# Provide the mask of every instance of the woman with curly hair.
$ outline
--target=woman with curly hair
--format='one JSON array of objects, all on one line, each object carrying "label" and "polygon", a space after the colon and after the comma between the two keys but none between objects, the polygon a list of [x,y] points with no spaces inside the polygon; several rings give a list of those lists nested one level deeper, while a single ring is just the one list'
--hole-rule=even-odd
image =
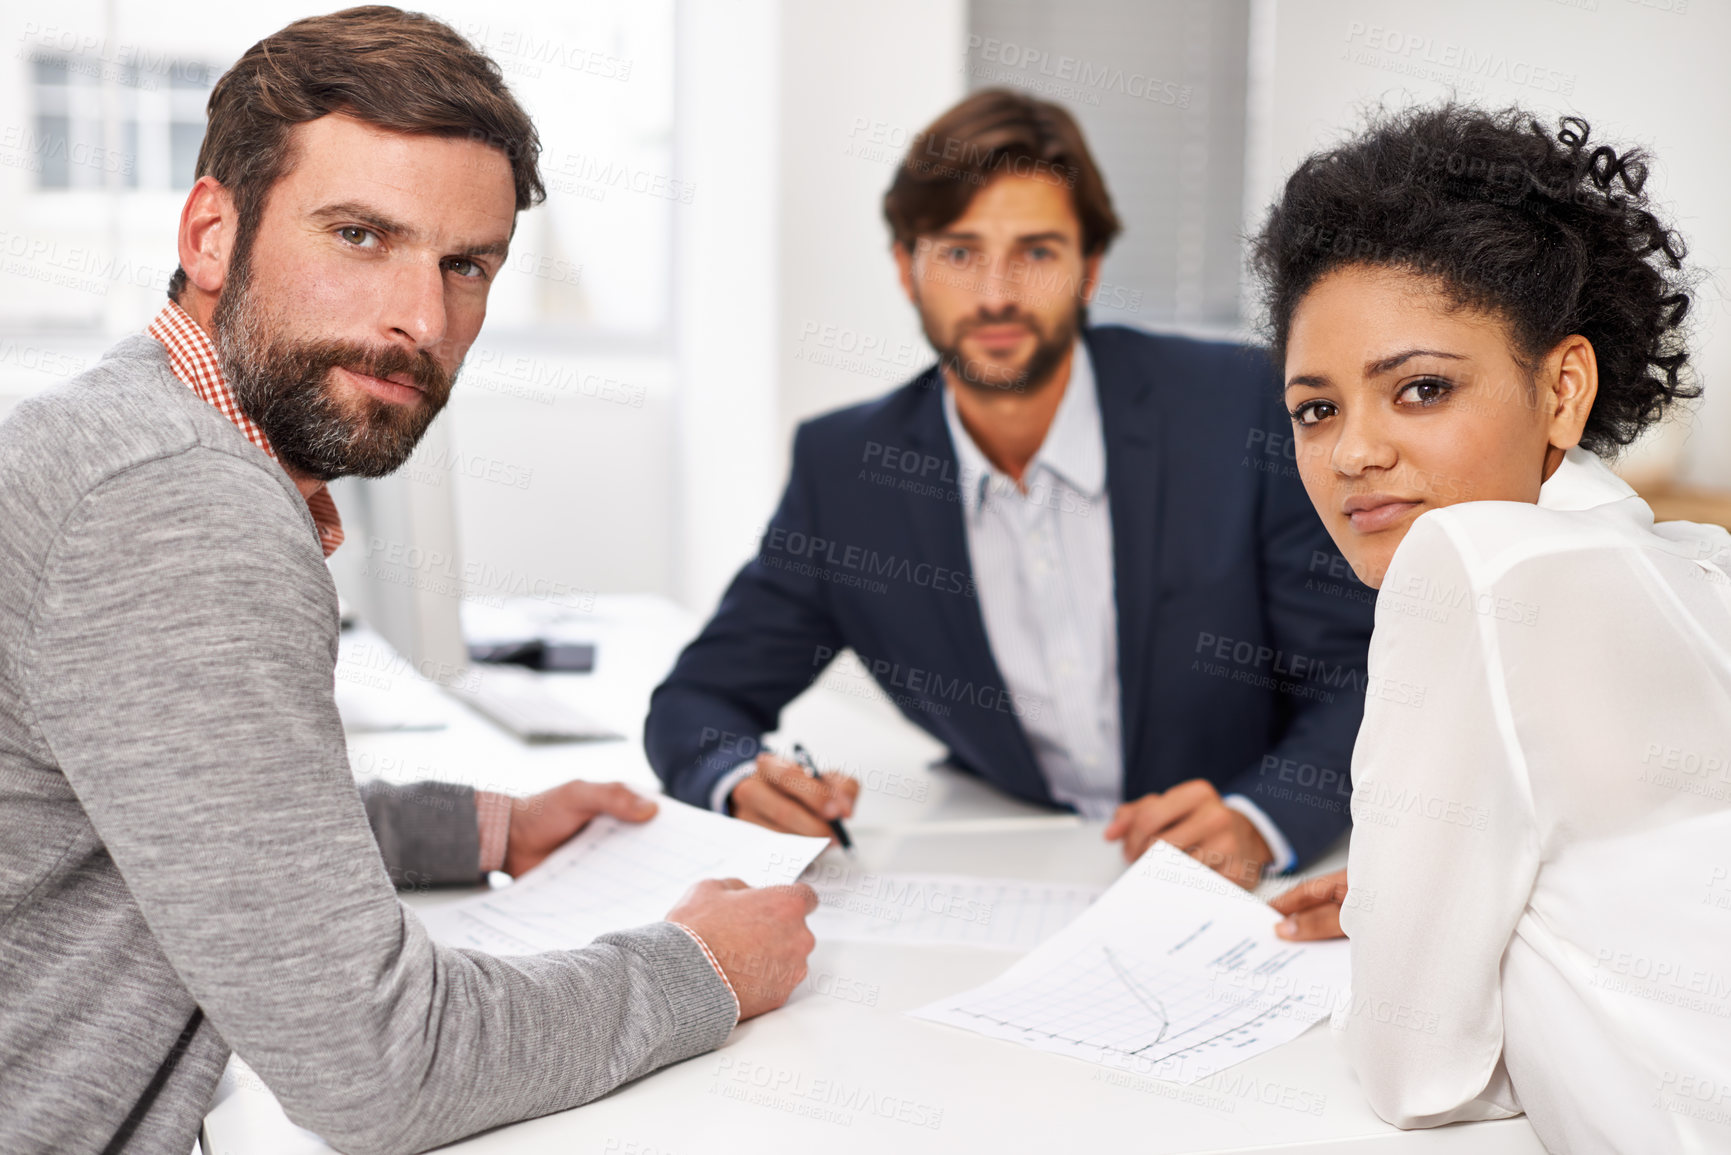
[{"label": "woman with curly hair", "polygon": [[1347,872],[1284,896],[1288,938],[1316,937],[1342,929],[1352,941],[1352,994],[1335,1021],[1375,1111],[1402,1128],[1525,1113],[1551,1151],[1648,1153],[1731,1148],[1731,670],[1731,536],[1718,527],[1654,522],[1651,510],[1603,461],[1697,390],[1686,375],[1684,246],[1648,203],[1645,154],[1588,143],[1588,124],[1571,116],[1554,132],[1517,109],[1496,113],[1452,105],[1381,117],[1357,138],[1306,160],[1290,178],[1254,244],[1303,483],[1338,547],[1378,597],[1363,721],[1352,761],[1354,824]]}]

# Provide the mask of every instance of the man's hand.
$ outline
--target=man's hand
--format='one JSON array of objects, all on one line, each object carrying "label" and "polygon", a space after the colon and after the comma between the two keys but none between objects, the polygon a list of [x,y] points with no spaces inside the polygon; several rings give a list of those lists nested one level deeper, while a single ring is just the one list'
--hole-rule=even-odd
[{"label": "man's hand", "polygon": [[1227,806],[1214,786],[1204,779],[1195,779],[1177,785],[1162,794],[1151,794],[1118,808],[1103,834],[1108,841],[1123,839],[1126,861],[1136,861],[1156,839],[1166,841],[1248,890],[1255,885],[1273,856],[1269,846],[1246,816]]},{"label": "man's hand", "polygon": [[859,781],[838,772],[824,772],[822,779],[814,779],[795,761],[766,753],[757,755],[755,772],[734,787],[729,799],[731,812],[734,816],[777,831],[820,837],[832,837],[829,820],[851,817],[859,789]]},{"label": "man's hand", "polygon": [[741,1021],[781,1006],[807,974],[806,960],[816,943],[804,920],[819,905],[816,893],[804,883],[753,889],[739,879],[709,880],[694,885],[667,916],[668,920],[685,925],[701,937],[725,973],[739,1001]]},{"label": "man's hand", "polygon": [[1344,937],[1340,924],[1340,912],[1348,894],[1347,872],[1343,869],[1304,882],[1276,898],[1271,904],[1275,910],[1289,916],[1275,928],[1278,936],[1297,941]]},{"label": "man's hand", "polygon": [[606,814],[628,822],[642,822],[656,814],[657,804],[619,783],[604,784],[572,781],[540,794],[513,801],[503,870],[515,878],[537,865],[596,816]]}]

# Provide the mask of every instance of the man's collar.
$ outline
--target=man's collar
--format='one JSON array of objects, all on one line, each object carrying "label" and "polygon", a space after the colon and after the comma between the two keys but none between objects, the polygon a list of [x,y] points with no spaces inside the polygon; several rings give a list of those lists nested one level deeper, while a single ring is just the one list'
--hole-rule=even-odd
[{"label": "man's collar", "polygon": [[[253,444],[274,461],[280,462],[265,433],[243,412],[222,371],[218,351],[210,335],[176,301],[170,300],[145,331],[165,348],[173,374],[194,393],[221,413]],[[322,550],[327,558],[344,540],[340,515],[326,486],[322,483],[303,495],[318,532]]]},{"label": "man's collar", "polygon": [[145,331],[165,347],[174,375],[227,418],[258,448],[274,461],[276,455],[265,434],[241,409],[226,380],[214,342],[211,337],[177,302],[170,300]]},{"label": "man's collar", "polygon": [[1075,343],[1069,382],[1048,434],[1030,465],[1030,469],[1043,465],[1060,476],[1079,494],[1092,500],[1103,495],[1106,482],[1106,469],[1103,426],[1099,407],[1096,378],[1086,343],[1079,339]]},{"label": "man's collar", "polygon": [[[1104,435],[1092,362],[1085,341],[1075,340],[1068,384],[1044,440],[1023,474],[1030,489],[1042,481],[1038,474],[1049,472],[1084,497],[1095,500],[1104,494],[1106,475]],[[972,516],[978,513],[989,485],[1014,486],[1008,477],[994,468],[961,422],[952,387],[946,381],[942,384],[944,416],[957,455],[961,496],[965,514]]]}]

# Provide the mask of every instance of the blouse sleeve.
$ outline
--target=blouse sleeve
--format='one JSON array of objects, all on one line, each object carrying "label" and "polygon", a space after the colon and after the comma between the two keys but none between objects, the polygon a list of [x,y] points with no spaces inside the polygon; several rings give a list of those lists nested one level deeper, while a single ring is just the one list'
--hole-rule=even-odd
[{"label": "blouse sleeve", "polygon": [[1351,941],[1352,995],[1334,1019],[1373,1110],[1396,1127],[1415,1128],[1519,1114],[1502,1065],[1501,960],[1530,894],[1538,867],[1537,837],[1524,763],[1508,704],[1497,638],[1507,616],[1505,600],[1475,584],[1450,520],[1421,516],[1401,545],[1378,597],[1364,719],[1354,754],[1349,896],[1340,921]]}]

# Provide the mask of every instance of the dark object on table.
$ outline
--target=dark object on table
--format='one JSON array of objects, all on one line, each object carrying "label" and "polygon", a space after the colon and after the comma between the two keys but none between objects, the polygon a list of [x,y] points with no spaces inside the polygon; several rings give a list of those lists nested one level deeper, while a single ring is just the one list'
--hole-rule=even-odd
[{"label": "dark object on table", "polygon": [[487,644],[469,644],[468,649],[470,661],[484,663],[507,663],[545,672],[587,673],[593,671],[595,659],[595,644],[548,642],[541,639],[529,639],[524,641]]}]

